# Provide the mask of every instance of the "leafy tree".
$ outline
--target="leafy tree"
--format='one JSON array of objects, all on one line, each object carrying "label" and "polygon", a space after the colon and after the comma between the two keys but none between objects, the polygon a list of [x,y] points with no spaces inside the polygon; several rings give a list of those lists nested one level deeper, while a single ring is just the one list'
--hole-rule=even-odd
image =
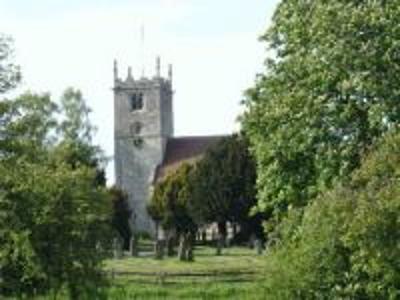
[{"label": "leafy tree", "polygon": [[82,95],[81,91],[71,88],[67,88],[64,92],[61,98],[61,112],[62,120],[58,128],[58,133],[61,140],[60,144],[61,148],[59,152],[63,152],[66,161],[67,161],[74,166],[81,165],[86,165],[97,169],[96,178],[96,183],[105,187],[106,181],[105,173],[103,165],[105,161],[104,157],[100,149],[92,144],[92,134],[95,128],[90,122],[89,115],[91,111]]},{"label": "leafy tree", "polygon": [[60,125],[60,130],[61,134],[65,140],[80,141],[86,143],[90,143],[92,139],[92,133],[94,128],[90,122],[89,117],[91,110],[87,105],[82,95],[81,91],[71,88],[67,88],[62,95],[61,102],[63,119]]},{"label": "leafy tree", "polygon": [[0,160],[9,160],[13,161],[17,159],[25,158],[32,162],[45,159],[47,155],[46,151],[48,150],[52,143],[50,132],[56,128],[57,124],[54,114],[57,108],[50,98],[47,94],[42,95],[26,93],[13,100],[3,100],[0,104],[1,109],[0,116]]},{"label": "leafy tree", "polygon": [[113,228],[117,231],[124,241],[124,248],[127,249],[129,248],[129,243],[132,233],[130,226],[129,221],[131,215],[131,211],[129,207],[127,195],[121,190],[114,186],[109,189],[109,193],[111,194],[112,209],[112,224]]},{"label": "leafy tree", "polygon": [[8,91],[16,86],[20,80],[20,72],[19,67],[14,64],[13,59],[13,42],[10,37],[0,33],[0,95]]},{"label": "leafy tree", "polygon": [[0,220],[2,230],[0,237],[2,243],[1,258],[3,284],[2,288],[5,293],[14,293],[20,291],[28,293],[38,292],[51,288],[57,291],[66,285],[73,299],[77,299],[81,293],[95,287],[92,285],[101,278],[101,261],[105,253],[95,248],[100,244],[106,245],[107,238],[109,208],[104,190],[93,186],[94,171],[89,168],[72,169],[62,161],[55,158],[53,162],[47,165],[31,163],[19,160],[17,165],[18,169],[13,172],[5,172],[8,176],[2,180],[2,185],[8,185],[4,191],[0,204],[2,213]]},{"label": "leafy tree", "polygon": [[191,200],[191,183],[190,178],[193,171],[193,166],[184,163],[178,170],[159,183],[157,183],[154,189],[151,200],[148,206],[148,210],[151,217],[166,230],[174,230],[180,238],[180,258],[183,260],[193,260],[192,246],[193,248],[194,235],[197,229],[197,225],[192,218],[189,212],[189,203]]},{"label": "leafy tree", "polygon": [[258,210],[263,211],[273,211],[278,217],[285,213],[288,207],[302,207],[339,179],[346,180],[353,170],[359,166],[362,155],[383,133],[398,124],[400,113],[399,97],[400,93],[399,82],[400,57],[397,50],[400,39],[400,8],[397,1],[315,1],[287,0],[280,3],[274,16],[272,26],[260,39],[266,43],[273,56],[266,61],[266,71],[256,79],[255,86],[248,91],[245,103],[247,110],[243,117],[243,127],[250,140],[257,163]]},{"label": "leafy tree", "polygon": [[400,267],[398,261],[400,251],[398,244],[400,231],[398,217],[400,210],[400,191],[398,183],[398,176],[400,169],[400,133],[386,135],[381,144],[364,159],[360,169],[354,172],[349,182],[337,185],[333,190],[325,192],[320,198],[305,209],[304,217],[300,219],[297,210],[289,210],[289,216],[282,225],[282,241],[272,249],[267,259],[266,289],[269,295],[275,299],[397,299],[400,292]]},{"label": "leafy tree", "polygon": [[192,177],[192,189],[191,213],[199,224],[204,224],[213,222],[217,222],[223,239],[225,239],[226,231],[226,222],[228,221],[239,224],[244,228],[251,224],[250,210],[255,204],[255,165],[248,151],[248,144],[245,138],[234,134],[233,136],[222,139],[215,147],[211,148],[197,164]]},{"label": "leafy tree", "polygon": [[96,183],[97,171],[93,166],[81,163],[72,163],[65,157],[71,157],[67,143],[57,142],[52,136],[56,127],[56,105],[48,95],[37,95],[27,93],[14,100],[7,100],[2,103],[0,137],[0,204],[0,266],[2,279],[0,290],[2,294],[32,294],[52,289],[56,291],[66,286],[72,299],[77,299],[90,289],[94,290],[101,279],[101,262],[107,251],[100,251],[100,245],[104,250],[109,236],[110,202],[104,188]]}]

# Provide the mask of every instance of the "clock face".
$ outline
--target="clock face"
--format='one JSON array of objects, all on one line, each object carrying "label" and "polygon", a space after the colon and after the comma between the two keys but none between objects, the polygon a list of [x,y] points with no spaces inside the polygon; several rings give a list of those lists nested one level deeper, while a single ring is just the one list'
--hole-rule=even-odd
[{"label": "clock face", "polygon": [[139,122],[135,122],[130,125],[130,133],[133,135],[139,135],[141,132],[142,128],[142,124]]}]

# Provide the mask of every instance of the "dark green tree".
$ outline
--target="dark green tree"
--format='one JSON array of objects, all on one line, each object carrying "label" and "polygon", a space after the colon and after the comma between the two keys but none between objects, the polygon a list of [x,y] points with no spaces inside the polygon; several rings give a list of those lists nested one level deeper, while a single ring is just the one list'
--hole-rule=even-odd
[{"label": "dark green tree", "polygon": [[111,194],[112,208],[113,208],[112,213],[112,226],[119,234],[122,238],[124,242],[124,249],[129,249],[129,242],[132,235],[132,232],[130,227],[129,220],[131,216],[131,210],[129,207],[127,194],[121,190],[114,186],[109,189],[109,193]]},{"label": "dark green tree", "polygon": [[[54,135],[57,127],[56,105],[48,95],[38,95],[27,93],[14,100],[5,100],[1,102],[0,123],[0,171],[2,175],[0,179],[0,259],[1,278],[0,294],[29,295],[51,290],[58,291],[65,286],[73,299],[81,298],[89,290],[95,290],[102,280],[101,263],[106,254],[105,247],[109,239],[110,201],[104,187],[97,183],[97,169],[92,165],[67,159],[72,157],[68,143],[57,141]],[[73,149],[79,157],[91,158],[82,154]]]},{"label": "dark green tree", "polygon": [[151,217],[164,229],[168,231],[174,230],[180,241],[179,255],[181,260],[193,260],[193,249],[194,236],[197,229],[197,225],[194,221],[189,212],[189,203],[191,200],[191,178],[194,168],[193,166],[184,163],[177,171],[170,175],[165,179],[155,185],[151,200],[148,206],[148,211]]},{"label": "dark green tree", "polygon": [[258,77],[254,86],[247,93],[245,104],[247,110],[243,117],[243,128],[250,140],[257,163],[258,210],[265,212],[273,212],[279,221],[289,207],[303,207],[337,180],[346,180],[353,170],[359,166],[362,155],[384,132],[398,125],[400,114],[400,94],[399,81],[400,57],[397,50],[400,39],[400,29],[397,25],[400,19],[400,7],[396,0],[382,1],[319,1],[287,0],[280,3],[274,15],[272,25],[260,39],[266,43],[272,57],[266,60],[266,71]]},{"label": "dark green tree", "polygon": [[260,222],[253,222],[255,217],[250,217],[250,210],[256,204],[255,193],[255,167],[254,162],[248,151],[248,143],[244,136],[234,135],[222,139],[219,143],[212,147],[196,165],[195,171],[192,177],[192,200],[190,204],[191,213],[194,217],[197,223],[204,224],[214,222],[218,223],[220,233],[224,240],[226,235],[226,223],[229,221],[233,223],[241,225],[243,229],[247,228],[254,233],[260,228]]},{"label": "dark green tree", "polygon": [[339,184],[330,191],[325,192],[305,209],[303,218],[299,218],[298,210],[289,210],[289,216],[281,225],[282,238],[280,243],[272,248],[266,260],[265,291],[274,299],[397,299],[400,292],[400,267],[398,261],[400,250],[398,246],[400,235],[399,217],[400,209],[400,190],[398,182],[398,175],[400,171],[400,133],[387,134],[362,161],[360,169],[354,171],[348,182]]}]

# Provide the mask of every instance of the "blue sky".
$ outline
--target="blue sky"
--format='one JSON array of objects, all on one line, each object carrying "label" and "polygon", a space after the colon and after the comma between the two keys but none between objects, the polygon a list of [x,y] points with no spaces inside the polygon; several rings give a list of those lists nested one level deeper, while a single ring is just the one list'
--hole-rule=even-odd
[{"label": "blue sky", "polygon": [[[113,156],[113,129],[112,60],[118,58],[121,73],[125,76],[128,65],[133,67],[134,76],[138,77],[143,64],[148,77],[153,75],[155,56],[160,55],[165,75],[168,62],[174,64],[174,84],[175,94],[174,103],[176,135],[200,135],[229,133],[239,129],[235,121],[242,109],[240,103],[243,91],[251,85],[257,73],[263,70],[263,62],[266,56],[265,46],[257,41],[268,25],[279,0],[129,0],[68,0],[42,0],[38,1],[20,0],[0,0],[0,31],[11,35],[15,38],[16,59],[22,68],[24,79],[20,91],[28,90],[51,93],[56,99],[66,87],[73,86],[81,89],[93,111],[92,120],[98,128],[95,140],[105,151],[108,156]],[[140,41],[140,28],[143,23],[145,27],[144,55]],[[114,180],[112,160],[107,169],[110,184]]]}]

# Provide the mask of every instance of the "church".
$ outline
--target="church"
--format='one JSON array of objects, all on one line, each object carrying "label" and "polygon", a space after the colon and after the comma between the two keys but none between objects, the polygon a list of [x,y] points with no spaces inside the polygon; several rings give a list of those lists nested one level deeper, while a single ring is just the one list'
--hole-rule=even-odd
[{"label": "church", "polygon": [[223,136],[202,136],[174,137],[173,93],[173,78],[172,65],[168,65],[168,74],[166,78],[161,76],[160,60],[158,56],[156,60],[155,73],[153,77],[142,77],[138,79],[133,78],[131,67],[128,68],[126,79],[119,78],[117,61],[114,62],[114,153],[116,185],[127,193],[130,207],[132,211],[131,226],[137,232],[143,232],[154,233],[154,225],[146,209],[152,185],[161,180],[167,175],[174,171],[184,162],[193,163],[203,156],[206,150],[220,140]]}]

